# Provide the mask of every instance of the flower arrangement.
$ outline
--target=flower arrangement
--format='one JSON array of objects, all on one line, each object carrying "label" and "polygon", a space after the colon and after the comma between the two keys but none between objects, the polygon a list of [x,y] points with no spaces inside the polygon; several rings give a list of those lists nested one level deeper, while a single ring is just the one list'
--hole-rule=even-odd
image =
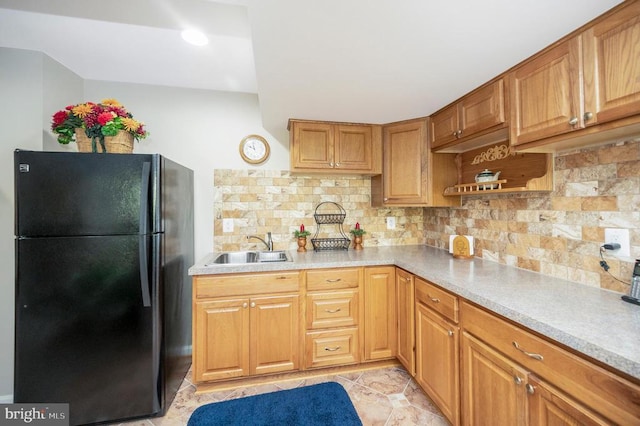
[{"label": "flower arrangement", "polygon": [[130,133],[136,140],[145,139],[148,135],[143,123],[134,119],[132,114],[127,111],[116,99],[105,99],[97,104],[90,102],[67,106],[64,110],[60,110],[53,115],[51,127],[52,131],[58,135],[58,143],[67,144],[75,140],[75,129],[83,129],[88,137],[95,141],[97,138],[103,146],[105,136],[116,136],[120,130]]},{"label": "flower arrangement", "polygon": [[305,230],[304,224],[301,224],[299,230],[294,231],[294,236],[297,238],[305,238],[310,235],[310,232]]},{"label": "flower arrangement", "polygon": [[355,236],[361,236],[365,234],[366,234],[366,232],[363,228],[362,230],[359,223],[356,223],[355,228],[350,230],[350,233]]}]

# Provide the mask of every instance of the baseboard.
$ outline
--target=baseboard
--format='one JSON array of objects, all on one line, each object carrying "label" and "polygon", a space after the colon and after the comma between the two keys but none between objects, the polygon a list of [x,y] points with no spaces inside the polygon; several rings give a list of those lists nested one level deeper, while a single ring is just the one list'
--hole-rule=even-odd
[{"label": "baseboard", "polygon": [[6,404],[13,403],[13,395],[11,394],[7,394],[9,395],[0,395],[0,403]]}]

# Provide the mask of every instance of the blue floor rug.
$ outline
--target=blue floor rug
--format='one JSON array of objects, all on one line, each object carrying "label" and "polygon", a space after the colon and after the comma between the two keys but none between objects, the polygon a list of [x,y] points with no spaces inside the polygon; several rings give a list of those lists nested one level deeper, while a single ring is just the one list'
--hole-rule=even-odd
[{"label": "blue floor rug", "polygon": [[215,403],[204,405],[195,410],[188,421],[188,426],[211,426],[218,425],[230,426],[234,425],[273,426],[279,425],[306,426],[314,425],[321,426],[361,426],[362,423],[347,393],[339,383],[329,382],[309,386],[263,394]]}]

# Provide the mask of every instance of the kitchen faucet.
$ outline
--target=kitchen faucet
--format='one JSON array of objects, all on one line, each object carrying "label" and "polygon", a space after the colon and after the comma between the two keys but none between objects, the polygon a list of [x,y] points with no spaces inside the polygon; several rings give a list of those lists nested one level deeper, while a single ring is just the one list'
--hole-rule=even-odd
[{"label": "kitchen faucet", "polygon": [[260,240],[263,244],[264,243],[267,248],[268,251],[273,251],[273,244],[271,232],[267,232],[267,241],[257,236],[252,235],[246,236],[247,240],[249,240],[253,238]]}]

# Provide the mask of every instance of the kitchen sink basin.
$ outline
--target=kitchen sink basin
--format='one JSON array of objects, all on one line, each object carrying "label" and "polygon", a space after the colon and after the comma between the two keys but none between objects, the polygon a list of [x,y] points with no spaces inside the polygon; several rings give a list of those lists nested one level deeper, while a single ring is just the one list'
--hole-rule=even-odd
[{"label": "kitchen sink basin", "polygon": [[227,264],[232,265],[256,263],[281,262],[291,261],[291,258],[287,251],[240,251],[236,252],[227,252],[218,254],[213,261],[208,263],[207,265],[223,265]]}]

